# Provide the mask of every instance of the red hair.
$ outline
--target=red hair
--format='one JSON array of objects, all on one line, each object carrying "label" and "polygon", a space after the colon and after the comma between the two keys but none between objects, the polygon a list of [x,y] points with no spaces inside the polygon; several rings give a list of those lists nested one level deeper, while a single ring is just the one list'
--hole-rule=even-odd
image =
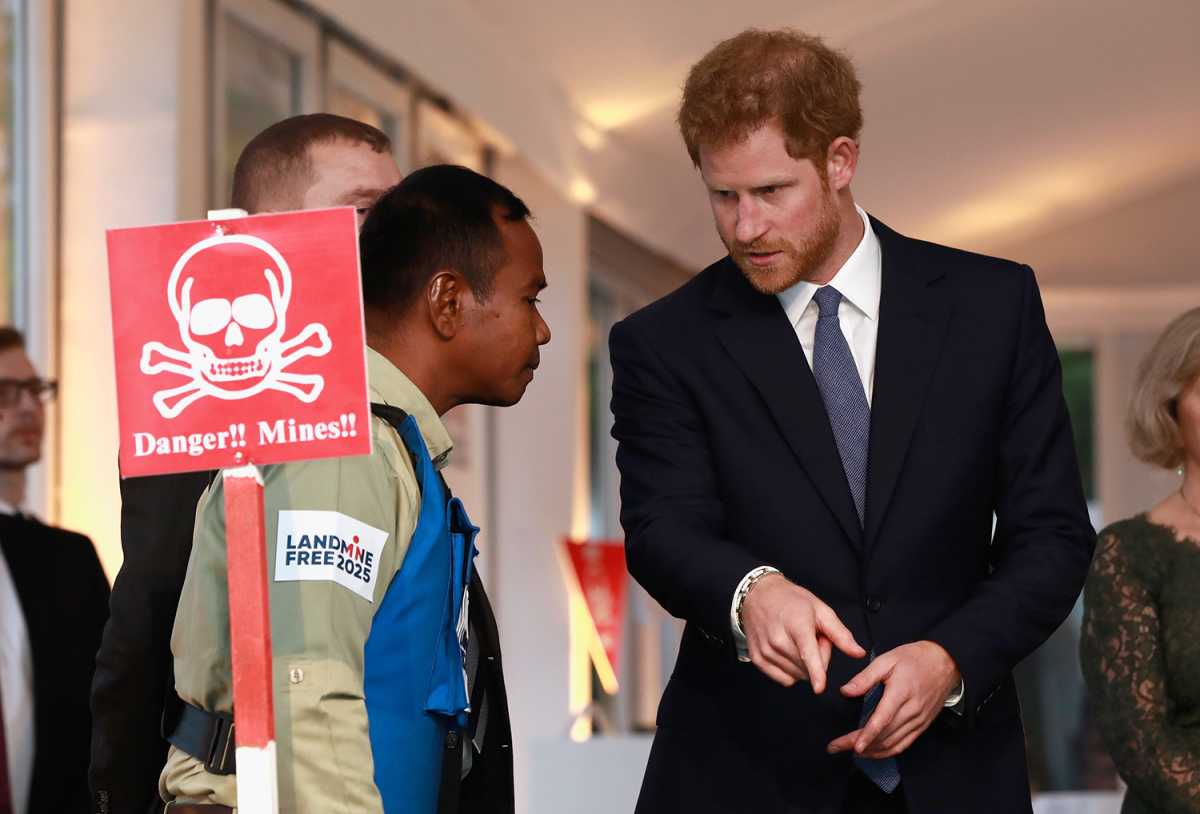
[{"label": "red hair", "polygon": [[749,29],[718,44],[693,66],[685,83],[677,122],[694,165],[700,166],[700,147],[722,147],[742,140],[767,122],[778,121],[784,133],[787,152],[794,158],[811,158],[824,177],[825,158],[829,145],[839,137],[859,138],[863,122],[859,97],[861,86],[850,58],[826,45],[820,38],[790,29],[770,31]]}]

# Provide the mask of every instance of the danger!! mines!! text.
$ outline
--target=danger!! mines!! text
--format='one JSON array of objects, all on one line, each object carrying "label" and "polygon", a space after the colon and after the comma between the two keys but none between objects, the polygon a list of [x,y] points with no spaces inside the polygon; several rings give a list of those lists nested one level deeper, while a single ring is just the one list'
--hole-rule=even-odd
[{"label": "danger!! mines!! text", "polygon": [[[133,432],[135,457],[174,455],[186,454],[195,458],[207,452],[245,447],[246,426],[240,423],[228,425],[227,429],[220,431],[163,436],[159,436],[146,432]],[[325,441],[357,436],[356,414],[342,414],[338,420],[312,423],[281,419],[272,422],[261,420],[256,423],[259,446]]]}]

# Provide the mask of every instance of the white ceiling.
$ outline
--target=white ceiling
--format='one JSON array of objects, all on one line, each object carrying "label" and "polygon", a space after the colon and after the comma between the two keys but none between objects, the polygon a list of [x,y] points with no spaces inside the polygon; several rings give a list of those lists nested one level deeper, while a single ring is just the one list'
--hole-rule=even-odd
[{"label": "white ceiling", "polygon": [[719,255],[707,208],[673,122],[679,87],[689,66],[717,41],[749,26],[793,26],[820,34],[852,55],[863,79],[866,123],[855,197],[875,215],[912,235],[996,253],[1054,242],[1053,234],[1074,235],[1075,246],[1054,244],[1053,267],[1039,272],[1064,283],[1088,283],[1089,260],[1074,251],[1097,253],[1085,226],[1121,210],[1172,238],[1166,241],[1108,234],[1105,258],[1143,259],[1156,249],[1188,254],[1188,262],[1147,262],[1188,278],[1200,257],[1200,245],[1178,204],[1200,198],[1200,2],[1193,0],[753,0],[741,2],[628,0],[588,3],[535,0],[469,0],[469,7],[500,39],[503,49],[527,67],[549,76],[600,134],[585,165],[597,193],[596,210],[691,268],[699,268]]}]

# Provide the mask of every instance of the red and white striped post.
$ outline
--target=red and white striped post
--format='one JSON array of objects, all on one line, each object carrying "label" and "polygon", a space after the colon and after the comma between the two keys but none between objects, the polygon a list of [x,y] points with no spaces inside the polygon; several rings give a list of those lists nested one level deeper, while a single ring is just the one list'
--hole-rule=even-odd
[{"label": "red and white striped post", "polygon": [[[320,211],[267,214],[249,220],[243,210],[213,210],[206,220],[107,231],[122,474],[132,476],[221,469],[224,489],[230,646],[238,809],[244,814],[278,814],[279,793],[273,702],[273,669],[263,480],[260,465],[371,453],[370,433],[355,432],[355,424],[365,425],[370,417],[355,212],[349,206]],[[276,323],[282,332],[285,316],[306,326],[292,336],[290,358],[254,350],[254,357],[269,373],[251,389],[231,390],[205,376],[212,361],[195,347],[187,293],[198,274],[207,280],[206,298],[230,308],[260,268],[271,286]],[[246,426],[261,426],[268,417],[273,426],[287,421],[312,430],[313,440],[276,433],[267,438],[246,438]],[[283,368],[301,357],[310,357],[299,377],[308,388],[280,387]],[[297,399],[289,418],[279,419],[281,392]],[[259,267],[239,248],[252,244],[268,255]],[[239,232],[242,239],[222,241],[227,232]],[[195,269],[188,264],[209,249]],[[183,393],[190,401],[167,402]],[[292,290],[293,275],[305,283]]]},{"label": "red and white striped post", "polygon": [[236,745],[237,808],[241,814],[278,814],[277,769],[272,690],[272,662],[265,530],[263,481],[258,466],[248,465],[222,470],[226,524],[227,567]]},{"label": "red and white striped post", "polygon": [[[278,814],[278,790],[272,683],[272,660],[263,481],[260,470],[253,463],[222,470],[226,527],[228,599],[229,603],[236,748],[237,807],[241,814]],[[224,220],[247,216],[245,210],[217,210],[208,212],[209,220]]]}]

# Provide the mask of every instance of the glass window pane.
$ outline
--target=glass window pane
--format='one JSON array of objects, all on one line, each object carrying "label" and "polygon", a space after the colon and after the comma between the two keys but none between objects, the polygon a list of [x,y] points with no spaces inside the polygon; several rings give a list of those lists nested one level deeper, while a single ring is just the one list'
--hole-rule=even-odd
[{"label": "glass window pane", "polygon": [[613,527],[609,517],[613,514],[610,508],[615,489],[608,452],[608,440],[612,425],[608,402],[611,385],[611,375],[607,353],[607,336],[615,319],[613,302],[601,285],[592,284],[589,290],[588,382],[589,386],[588,412],[591,509],[590,535],[596,539],[619,537],[622,530]]},{"label": "glass window pane", "polygon": [[1091,502],[1096,496],[1094,466],[1094,399],[1095,391],[1094,368],[1094,354],[1090,349],[1077,350],[1064,350],[1060,352],[1063,374],[1063,390],[1071,420],[1086,498]]},{"label": "glass window pane", "polygon": [[330,91],[329,104],[329,112],[360,121],[375,127],[387,134],[394,144],[402,143],[403,139],[398,139],[396,130],[397,124],[396,118],[377,107],[341,85],[334,85]]},{"label": "glass window pane", "polygon": [[224,85],[225,131],[222,135],[224,165],[221,170],[217,200],[224,204],[229,200],[233,170],[240,152],[251,138],[273,123],[300,112],[300,58],[273,40],[241,22],[236,16],[230,15],[226,19],[225,68]]},{"label": "glass window pane", "polygon": [[[1045,643],[1018,666],[1015,672],[1026,736],[1030,780],[1035,791],[1050,792],[1113,790],[1117,787],[1117,776],[1111,760],[1106,753],[1088,709],[1078,655],[1083,602],[1080,598],[1069,617]],[[1085,494],[1091,504],[1096,498],[1094,463],[1095,357],[1092,349],[1060,349],[1064,395],[1071,421]]]},{"label": "glass window pane", "polygon": [[1026,738],[1028,764],[1031,786],[1035,792],[1110,791],[1118,788],[1118,778],[1115,767],[1103,744],[1095,721],[1090,713],[1079,663],[1079,648],[1082,618],[1082,597],[1072,612],[1056,632],[1037,650],[1017,666],[1014,675],[1017,686]]},{"label": "glass window pane", "polygon": [[416,156],[416,167],[422,167],[437,164],[454,164],[464,166],[479,172],[484,172],[483,145],[460,120],[424,101],[418,109],[418,126]]},{"label": "glass window pane", "polygon": [[12,322],[12,274],[15,248],[14,235],[14,143],[15,119],[13,85],[15,78],[15,57],[16,53],[14,15],[10,2],[2,2],[0,6],[0,322],[8,323]]}]

